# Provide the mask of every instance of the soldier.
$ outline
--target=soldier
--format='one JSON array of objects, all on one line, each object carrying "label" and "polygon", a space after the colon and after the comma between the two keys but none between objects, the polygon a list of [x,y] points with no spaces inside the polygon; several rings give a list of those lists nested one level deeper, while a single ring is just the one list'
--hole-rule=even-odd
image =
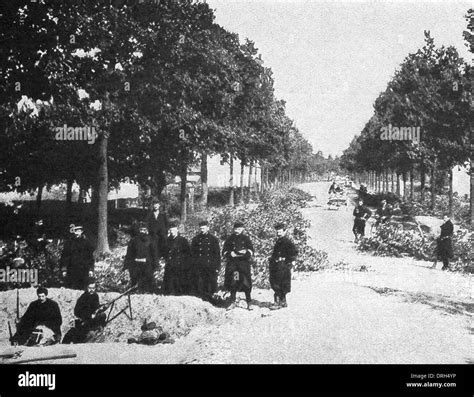
[{"label": "soldier", "polygon": [[158,262],[160,255],[156,245],[152,240],[151,236],[149,236],[147,226],[144,222],[140,222],[138,226],[138,234],[130,240],[124,262],[124,269],[129,271],[132,286],[138,284],[138,289],[140,292],[151,293],[155,292],[154,271],[158,266]]},{"label": "soldier", "polygon": [[192,274],[193,292],[198,296],[205,300],[210,300],[213,295],[217,290],[217,279],[220,266],[220,249],[218,239],[209,232],[209,226],[207,221],[203,221],[199,223],[200,233],[193,238],[191,248],[193,261],[192,266]]},{"label": "soldier", "polygon": [[[22,345],[35,345],[41,342],[39,329],[46,331],[45,327],[50,330],[53,334],[50,344],[59,343],[61,336],[61,329],[62,319],[59,307],[57,303],[47,297],[48,293],[47,289],[43,287],[38,287],[36,291],[38,299],[31,303],[23,316],[17,325],[17,331],[10,341]],[[45,337],[46,332],[41,336]]]},{"label": "soldier", "polygon": [[164,252],[166,242],[168,226],[168,221],[166,216],[159,202],[154,202],[150,213],[147,219],[148,229],[149,234],[157,246],[158,252]]},{"label": "soldier", "polygon": [[357,205],[353,212],[354,220],[354,224],[352,230],[355,236],[355,242],[357,243],[359,239],[365,235],[365,227],[367,219],[371,217],[371,211],[367,207],[363,205],[363,200],[358,198]]},{"label": "soldier", "polygon": [[439,238],[437,240],[436,255],[436,259],[431,268],[436,268],[437,260],[441,259],[443,266],[441,270],[449,270],[449,261],[453,256],[453,250],[452,239],[454,231],[454,227],[448,215],[444,215],[443,219],[443,223],[440,227],[441,231]]},{"label": "soldier", "polygon": [[291,268],[295,261],[298,253],[295,245],[285,234],[285,224],[279,223],[275,226],[277,237],[272,255],[269,261],[269,269],[270,283],[271,287],[274,291],[274,305],[272,308],[276,309],[282,307],[287,307],[286,294],[291,291]]},{"label": "soldier", "polygon": [[86,343],[92,338],[94,333],[100,331],[105,326],[106,318],[106,314],[100,311],[99,312],[100,304],[99,297],[96,291],[96,284],[92,279],[88,284],[86,291],[78,298],[74,310],[74,314],[77,318],[74,328],[73,328],[67,332],[63,340],[62,344],[75,343]]},{"label": "soldier", "polygon": [[377,220],[376,225],[383,224],[389,220],[391,216],[391,206],[387,204],[387,200],[383,199],[380,205],[377,209]]},{"label": "soldier", "polygon": [[28,240],[29,245],[30,245],[36,254],[38,254],[45,251],[48,241],[46,238],[46,234],[43,222],[43,219],[39,219],[34,223],[33,231],[31,236]]},{"label": "soldier", "polygon": [[87,287],[88,278],[93,276],[94,265],[93,248],[91,244],[83,233],[83,228],[79,225],[71,225],[69,230],[73,233],[73,237],[65,242],[61,260],[63,275],[65,278],[65,284],[67,288],[83,290]]},{"label": "soldier", "polygon": [[249,237],[243,234],[243,223],[237,221],[234,225],[234,233],[225,241],[222,254],[226,260],[224,287],[231,292],[231,308],[235,307],[236,293],[244,291],[248,310],[252,310],[251,305],[251,290],[252,286],[251,271],[251,259],[253,255],[254,248]]},{"label": "soldier", "polygon": [[190,247],[188,242],[185,237],[181,236],[178,229],[178,222],[174,221],[170,223],[169,235],[166,246],[166,262],[163,280],[163,288],[162,290],[164,295],[178,295],[190,293],[189,280],[189,271]]}]

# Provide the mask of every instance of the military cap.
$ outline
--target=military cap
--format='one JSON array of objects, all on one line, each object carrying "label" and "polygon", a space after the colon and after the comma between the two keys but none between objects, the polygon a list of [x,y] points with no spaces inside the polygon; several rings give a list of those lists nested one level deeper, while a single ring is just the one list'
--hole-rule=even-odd
[{"label": "military cap", "polygon": [[245,225],[241,222],[239,221],[234,223],[234,228],[243,228],[244,226]]},{"label": "military cap", "polygon": [[206,220],[202,220],[204,221],[200,221],[199,224],[200,228],[202,226],[208,226],[209,224],[210,223]]},{"label": "military cap", "polygon": [[277,230],[285,230],[285,224],[283,223],[278,223],[276,224],[275,224],[274,228]]}]

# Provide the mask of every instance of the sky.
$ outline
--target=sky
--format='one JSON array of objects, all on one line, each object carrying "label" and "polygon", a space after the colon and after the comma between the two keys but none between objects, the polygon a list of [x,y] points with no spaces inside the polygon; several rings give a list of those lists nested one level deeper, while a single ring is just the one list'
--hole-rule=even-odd
[{"label": "sky", "polygon": [[216,22],[228,30],[239,34],[241,41],[246,38],[254,41],[264,61],[264,66],[271,68],[274,74],[276,97],[286,101],[287,114],[292,118],[300,131],[313,146],[314,153],[320,150],[326,155],[340,155],[355,135],[359,134],[373,113],[373,104],[380,92],[384,91],[395,71],[409,53],[415,52],[424,45],[424,30],[430,30],[436,46],[455,46],[466,61],[472,62],[472,57],[467,50],[462,34],[467,25],[464,16],[469,8],[474,8],[474,1],[368,1],[264,0],[206,0],[216,14]]}]

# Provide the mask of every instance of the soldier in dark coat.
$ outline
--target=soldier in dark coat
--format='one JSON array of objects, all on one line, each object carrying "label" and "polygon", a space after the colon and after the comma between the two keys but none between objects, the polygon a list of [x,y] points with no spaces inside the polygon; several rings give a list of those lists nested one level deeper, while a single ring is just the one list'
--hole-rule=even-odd
[{"label": "soldier in dark coat", "polygon": [[274,291],[274,308],[287,307],[286,296],[291,290],[291,269],[296,259],[298,252],[295,245],[285,234],[285,224],[280,223],[275,226],[277,237],[272,255],[269,260],[269,269],[270,283],[271,287]]},{"label": "soldier in dark coat", "polygon": [[96,291],[96,287],[95,282],[91,279],[85,292],[78,298],[74,310],[74,315],[78,318],[75,321],[75,326],[65,334],[62,344],[75,343],[85,343],[91,338],[93,333],[98,331],[105,325],[106,319],[106,314],[98,310],[100,307],[99,297]]},{"label": "soldier in dark coat", "polygon": [[166,244],[167,235],[168,229],[168,220],[166,216],[160,203],[155,202],[150,213],[147,218],[148,230],[150,236],[157,246],[158,251],[163,252],[165,248]]},{"label": "soldier in dark coat", "polygon": [[247,303],[247,308],[250,310],[252,282],[251,273],[251,261],[254,251],[253,246],[249,237],[243,234],[243,223],[237,221],[234,225],[234,232],[225,242],[223,247],[222,254],[226,261],[224,287],[231,292],[231,307],[235,306],[236,292],[244,292]]},{"label": "soldier in dark coat", "polygon": [[219,242],[216,237],[209,233],[209,226],[207,221],[203,221],[199,223],[200,233],[193,238],[191,245],[192,261],[191,276],[194,294],[208,301],[217,290],[217,279],[221,260]]},{"label": "soldier in dark coat", "polygon": [[130,240],[124,262],[124,269],[129,271],[131,281],[131,285],[138,285],[138,291],[146,293],[151,293],[155,292],[155,285],[154,272],[157,268],[160,255],[157,246],[149,235],[147,227],[145,223],[141,222],[138,227],[138,234]]},{"label": "soldier in dark coat", "polygon": [[46,250],[46,246],[48,245],[48,241],[46,237],[46,233],[45,228],[43,223],[43,219],[38,219],[34,224],[31,236],[28,238],[28,242],[29,246],[33,249],[35,254],[37,255]]},{"label": "soldier in dark coat", "polygon": [[435,268],[439,258],[443,264],[442,270],[449,270],[449,261],[453,256],[453,250],[452,239],[454,231],[454,227],[449,217],[446,214],[443,219],[444,222],[441,226],[441,232],[439,237],[437,240],[437,246],[436,259],[432,267]]},{"label": "soldier in dark coat", "polygon": [[50,329],[54,334],[54,339],[56,343],[60,341],[61,335],[61,330],[62,318],[58,304],[47,297],[49,291],[43,287],[39,287],[36,292],[39,299],[31,303],[17,325],[17,331],[11,340],[11,341],[20,345],[30,345],[37,344],[38,341],[34,334],[35,329],[40,326],[44,326]]},{"label": "soldier in dark coat", "polygon": [[163,286],[162,290],[164,295],[175,295],[190,294],[190,288],[189,265],[190,261],[190,247],[187,239],[179,234],[178,227],[178,222],[170,222],[169,236],[167,240],[165,260],[166,261],[163,282]]},{"label": "soldier in dark coat", "polygon": [[377,209],[376,213],[377,217],[376,226],[380,225],[378,224],[383,224],[390,220],[391,216],[391,206],[387,204],[387,202],[384,198]]},{"label": "soldier in dark coat", "polygon": [[63,273],[65,277],[65,284],[67,288],[83,290],[87,287],[88,278],[92,277],[94,268],[93,246],[87,239],[83,233],[83,228],[79,225],[71,225],[70,231],[73,233],[73,237],[65,242],[62,254],[61,261]]},{"label": "soldier in dark coat", "polygon": [[354,234],[355,238],[355,242],[357,243],[360,237],[364,237],[365,233],[365,227],[367,219],[369,219],[371,215],[371,211],[367,207],[363,205],[363,200],[358,198],[357,205],[353,212],[354,220],[354,224],[352,230]]}]

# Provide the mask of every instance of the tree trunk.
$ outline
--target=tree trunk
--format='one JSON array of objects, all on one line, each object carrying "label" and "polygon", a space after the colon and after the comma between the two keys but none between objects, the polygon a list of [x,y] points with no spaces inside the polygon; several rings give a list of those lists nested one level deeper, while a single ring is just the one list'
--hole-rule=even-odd
[{"label": "tree trunk", "polygon": [[43,188],[44,186],[41,182],[37,187],[38,190],[36,200],[36,206],[38,211],[39,211],[41,207],[42,198]]},{"label": "tree trunk", "polygon": [[244,187],[244,179],[245,167],[245,163],[243,159],[241,160],[240,175],[240,198],[239,203],[242,204],[245,202]]},{"label": "tree trunk", "polygon": [[194,206],[195,199],[194,201],[195,195],[195,190],[194,186],[190,186],[189,189],[188,197],[189,199],[189,213],[194,213],[195,209],[195,204]]},{"label": "tree trunk", "polygon": [[414,196],[414,170],[412,166],[412,169],[410,171],[410,200],[412,200],[413,202]]},{"label": "tree trunk", "polygon": [[431,168],[430,184],[431,192],[431,200],[430,209],[434,211],[435,205],[436,185],[435,177],[436,175],[436,164],[433,164]]},{"label": "tree trunk", "polygon": [[397,194],[400,198],[401,195],[400,182],[400,175],[397,171],[396,173],[396,188]]},{"label": "tree trunk", "polygon": [[186,221],[187,217],[186,195],[187,175],[187,160],[183,159],[181,168],[180,173],[180,177],[181,181],[180,186],[180,219],[183,224]]},{"label": "tree trunk", "polygon": [[253,165],[253,161],[250,161],[249,165],[248,184],[248,193],[247,202],[249,202],[251,201],[252,191],[252,181]]},{"label": "tree trunk", "polygon": [[403,199],[406,200],[408,195],[407,196],[407,191],[406,187],[407,183],[407,174],[405,171],[402,173],[403,187]]},{"label": "tree trunk", "polygon": [[230,192],[229,205],[233,207],[235,205],[234,194],[234,182],[233,178],[234,174],[233,171],[234,165],[233,161],[233,157],[231,154],[230,159],[230,177],[229,181],[230,187]]},{"label": "tree trunk", "polygon": [[391,191],[392,193],[395,192],[395,174],[393,170],[391,170]]},{"label": "tree trunk", "polygon": [[70,177],[67,179],[66,198],[66,212],[67,216],[71,216],[70,215],[72,200],[72,189],[73,183],[74,181],[72,177]]},{"label": "tree trunk", "polygon": [[452,220],[454,215],[453,206],[453,170],[451,166],[448,172],[449,174],[449,215]]},{"label": "tree trunk", "polygon": [[426,178],[426,174],[425,169],[423,165],[421,165],[420,170],[420,190],[421,202],[424,202],[425,198],[425,190]]},{"label": "tree trunk", "polygon": [[474,227],[474,154],[473,156],[474,150],[474,129],[470,122],[470,154],[471,152],[470,161],[470,225]]},{"label": "tree trunk", "polygon": [[207,154],[203,153],[201,155],[201,181],[202,193],[200,203],[202,208],[203,208],[207,207],[208,201],[208,177],[207,158]]},{"label": "tree trunk", "polygon": [[99,139],[99,165],[98,176],[97,207],[98,221],[97,244],[95,252],[96,257],[98,255],[110,253],[110,250],[108,240],[107,224],[108,210],[107,206],[108,186],[108,173],[107,156],[108,136],[104,132]]},{"label": "tree trunk", "polygon": [[152,184],[150,194],[151,195],[153,199],[159,200],[164,189],[165,189],[166,185],[166,177],[164,172],[160,170],[153,175]]}]

